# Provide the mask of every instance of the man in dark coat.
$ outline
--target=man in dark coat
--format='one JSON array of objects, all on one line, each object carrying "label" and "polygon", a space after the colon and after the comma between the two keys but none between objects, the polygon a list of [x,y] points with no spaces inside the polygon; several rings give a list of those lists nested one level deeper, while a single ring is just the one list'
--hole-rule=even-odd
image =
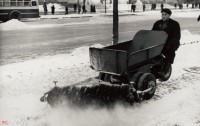
[{"label": "man in dark coat", "polygon": [[51,12],[54,16],[55,10],[55,6],[53,4],[51,7]]},{"label": "man in dark coat", "polygon": [[65,8],[65,14],[68,14],[68,5],[66,5]]},{"label": "man in dark coat", "polygon": [[165,60],[165,64],[166,62],[165,68],[168,69],[166,68],[172,65],[170,64],[173,64],[175,56],[175,52],[179,47],[180,43],[179,39],[180,40],[181,35],[180,26],[178,22],[170,18],[170,17],[172,13],[170,9],[164,8],[163,9],[161,12],[162,14],[162,19],[155,22],[155,24],[153,26],[152,30],[163,31],[165,31],[168,35],[167,41],[162,51],[163,56],[164,54]]},{"label": "man in dark coat", "polygon": [[48,12],[46,2],[44,2],[43,6],[44,10],[44,14],[47,15],[47,10]]},{"label": "man in dark coat", "polygon": [[133,4],[131,6],[131,13],[132,11],[135,12],[136,6],[137,5]]},{"label": "man in dark coat", "polygon": [[200,14],[197,19],[198,23],[200,20]]}]

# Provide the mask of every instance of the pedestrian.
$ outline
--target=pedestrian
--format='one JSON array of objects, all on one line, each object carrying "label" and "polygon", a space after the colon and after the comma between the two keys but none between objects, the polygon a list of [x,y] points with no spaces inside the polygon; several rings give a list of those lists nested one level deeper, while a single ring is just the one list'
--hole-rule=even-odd
[{"label": "pedestrian", "polygon": [[145,3],[144,5],[143,3],[143,13],[145,11],[146,7]]},{"label": "pedestrian", "polygon": [[75,4],[73,5],[74,9],[74,11],[75,13],[77,9],[77,5]]},{"label": "pedestrian", "polygon": [[156,8],[157,4],[154,4],[154,10],[156,10]]},{"label": "pedestrian", "polygon": [[192,8],[194,8],[194,3],[192,3]]},{"label": "pedestrian", "polygon": [[44,10],[44,14],[47,15],[47,11],[48,13],[46,2],[44,2],[43,6]]},{"label": "pedestrian", "polygon": [[90,12],[93,13],[94,12],[92,3],[90,7]]},{"label": "pedestrian", "polygon": [[78,8],[78,14],[80,14],[81,10],[81,5],[79,3]]},{"label": "pedestrian", "polygon": [[85,13],[86,15],[87,9],[86,11],[86,6],[84,4],[82,7],[82,14]]},{"label": "pedestrian", "polygon": [[161,12],[164,6],[162,2],[161,7]]},{"label": "pedestrian", "polygon": [[96,13],[96,9],[95,5],[93,5],[93,9],[94,13]]},{"label": "pedestrian", "polygon": [[66,5],[65,8],[65,15],[68,14],[68,5]]},{"label": "pedestrian", "polygon": [[[164,70],[163,72],[167,72],[168,68],[172,65],[174,61],[175,55],[176,50],[179,48],[180,44],[180,36],[181,38],[180,26],[178,22],[170,18],[171,14],[172,14],[171,10],[167,8],[163,8],[162,12],[161,10],[162,15],[162,19],[155,22],[153,26],[152,30],[161,31],[165,31],[168,35],[166,43],[162,51],[162,55],[163,54],[165,58],[164,63],[165,61]],[[160,73],[161,75],[165,75],[165,73]]]},{"label": "pedestrian", "polygon": [[176,2],[174,5],[175,9],[177,6]]},{"label": "pedestrian", "polygon": [[137,5],[133,4],[131,6],[131,12],[135,12],[136,6]]},{"label": "pedestrian", "polygon": [[199,10],[200,8],[200,1],[199,3]]},{"label": "pedestrian", "polygon": [[53,4],[51,7],[51,12],[53,16],[55,12],[55,6]]},{"label": "pedestrian", "polygon": [[197,19],[198,23],[200,20],[200,14]]}]

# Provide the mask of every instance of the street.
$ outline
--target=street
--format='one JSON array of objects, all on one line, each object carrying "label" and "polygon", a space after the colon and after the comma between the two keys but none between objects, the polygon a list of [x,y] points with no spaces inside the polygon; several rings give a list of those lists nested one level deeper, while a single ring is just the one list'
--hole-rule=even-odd
[{"label": "street", "polygon": [[[82,46],[90,46],[97,43],[105,45],[112,44],[112,24],[94,24],[88,23],[90,16],[85,18],[67,19],[52,19],[29,21],[23,22],[29,25],[39,26],[46,25],[52,25],[52,27],[25,29],[26,30],[21,30],[1,31],[0,36],[1,40],[1,44],[0,48],[1,52],[0,65],[8,64],[11,63],[24,61],[29,59],[36,58],[41,56],[52,55],[63,53],[69,53],[73,49]],[[151,30],[153,23],[158,19],[152,19],[150,20],[136,21],[132,22],[122,23],[119,24],[119,42],[126,41],[132,39],[135,33],[140,30]],[[196,19],[190,18],[175,18],[180,24],[182,30],[187,29],[193,33],[200,33]],[[77,22],[70,25],[67,24]]]}]

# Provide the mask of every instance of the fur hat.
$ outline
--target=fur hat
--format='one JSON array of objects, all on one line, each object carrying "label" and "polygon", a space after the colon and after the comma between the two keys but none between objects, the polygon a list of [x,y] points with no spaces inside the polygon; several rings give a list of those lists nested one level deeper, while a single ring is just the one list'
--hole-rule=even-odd
[{"label": "fur hat", "polygon": [[164,8],[160,11],[163,12],[164,12],[170,15],[172,14],[172,11],[171,10],[167,8]]}]

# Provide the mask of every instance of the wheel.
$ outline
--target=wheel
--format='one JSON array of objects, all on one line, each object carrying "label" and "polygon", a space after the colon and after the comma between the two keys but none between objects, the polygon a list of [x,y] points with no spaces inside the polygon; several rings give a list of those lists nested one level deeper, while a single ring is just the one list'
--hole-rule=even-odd
[{"label": "wheel", "polygon": [[144,91],[150,89],[150,90],[144,93],[142,98],[145,100],[147,100],[151,98],[154,94],[156,90],[156,79],[153,74],[149,73],[144,73],[139,79],[138,83],[137,84],[137,90],[142,91]]},{"label": "wheel", "polygon": [[15,19],[20,20],[21,18],[21,14],[18,12],[12,12],[10,16],[10,19]]},{"label": "wheel", "polygon": [[159,75],[159,80],[162,81],[166,81],[170,78],[172,71],[172,66],[170,66],[172,65],[168,66],[165,70],[160,72],[161,73],[163,73]]}]

